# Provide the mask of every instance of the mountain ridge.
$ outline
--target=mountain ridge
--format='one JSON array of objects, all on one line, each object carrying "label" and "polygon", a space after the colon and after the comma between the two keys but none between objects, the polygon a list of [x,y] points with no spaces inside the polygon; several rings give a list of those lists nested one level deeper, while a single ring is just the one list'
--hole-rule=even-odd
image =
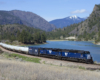
[{"label": "mountain ridge", "polygon": [[56,27],[53,25],[49,23],[44,19],[36,14],[32,13],[33,12],[29,12],[18,10],[14,10],[10,11],[0,11],[0,22],[1,20],[0,24],[2,25],[7,24],[12,24],[16,23],[26,25],[26,26],[38,28],[46,31],[51,31],[55,29]]},{"label": "mountain ridge", "polygon": [[66,26],[68,26],[75,23],[78,23],[85,20],[85,18],[81,18],[76,16],[76,15],[72,16],[69,16],[65,18],[60,19],[56,19],[49,22],[50,23],[54,25],[58,28],[62,28]]},{"label": "mountain ridge", "polygon": [[[65,27],[61,29],[57,29],[53,31],[48,34],[49,36],[47,37],[51,37],[48,39],[60,39],[60,37],[64,37],[63,38],[71,36],[75,36],[79,39],[78,40],[82,41],[80,40],[86,41],[91,40],[96,42],[100,42],[100,5],[95,5],[92,12],[88,18],[84,21],[77,24],[73,24],[67,27]],[[53,37],[54,35],[55,37],[56,38]]]}]

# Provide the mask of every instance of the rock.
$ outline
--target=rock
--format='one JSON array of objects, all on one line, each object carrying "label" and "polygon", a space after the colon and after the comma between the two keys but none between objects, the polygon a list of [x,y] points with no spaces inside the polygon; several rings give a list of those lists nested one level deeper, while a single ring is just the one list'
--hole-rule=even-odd
[{"label": "rock", "polygon": [[97,6],[96,4],[93,10],[94,11],[100,10],[99,9]]}]

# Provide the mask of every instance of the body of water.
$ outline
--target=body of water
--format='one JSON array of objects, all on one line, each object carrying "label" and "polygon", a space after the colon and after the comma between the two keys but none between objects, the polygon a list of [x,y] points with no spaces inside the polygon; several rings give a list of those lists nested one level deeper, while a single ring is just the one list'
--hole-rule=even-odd
[{"label": "body of water", "polygon": [[90,51],[90,52],[92,56],[94,61],[100,62],[100,46],[98,45],[96,45],[90,42],[82,41],[47,41],[48,44],[36,45],[33,46],[38,47],[51,48],[55,48],[68,49],[81,50]]}]

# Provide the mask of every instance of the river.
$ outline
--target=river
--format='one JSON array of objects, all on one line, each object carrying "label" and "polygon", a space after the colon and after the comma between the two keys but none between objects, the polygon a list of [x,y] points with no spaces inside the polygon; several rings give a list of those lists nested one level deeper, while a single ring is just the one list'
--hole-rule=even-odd
[{"label": "river", "polygon": [[82,41],[47,41],[48,44],[37,45],[33,45],[36,47],[40,47],[51,48],[55,48],[68,49],[81,50],[83,50],[90,51],[90,52],[92,56],[94,61],[99,62],[100,62],[100,45],[96,45],[90,42]]}]

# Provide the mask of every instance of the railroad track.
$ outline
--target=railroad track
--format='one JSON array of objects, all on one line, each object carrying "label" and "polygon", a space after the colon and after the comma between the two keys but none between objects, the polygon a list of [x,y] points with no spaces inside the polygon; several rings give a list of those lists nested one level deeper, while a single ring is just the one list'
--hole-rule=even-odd
[{"label": "railroad track", "polygon": [[74,61],[75,62],[62,60],[48,58],[45,57],[35,56],[24,54],[19,53],[21,52],[16,52],[8,50],[0,46],[0,47],[2,50],[2,51],[10,53],[13,53],[23,55],[28,57],[39,58],[43,61],[45,61],[45,63],[48,63],[56,65],[62,64],[63,66],[67,66],[71,67],[75,66],[73,67],[77,66],[81,66],[89,70],[100,70],[100,64],[89,64],[76,62]]}]

